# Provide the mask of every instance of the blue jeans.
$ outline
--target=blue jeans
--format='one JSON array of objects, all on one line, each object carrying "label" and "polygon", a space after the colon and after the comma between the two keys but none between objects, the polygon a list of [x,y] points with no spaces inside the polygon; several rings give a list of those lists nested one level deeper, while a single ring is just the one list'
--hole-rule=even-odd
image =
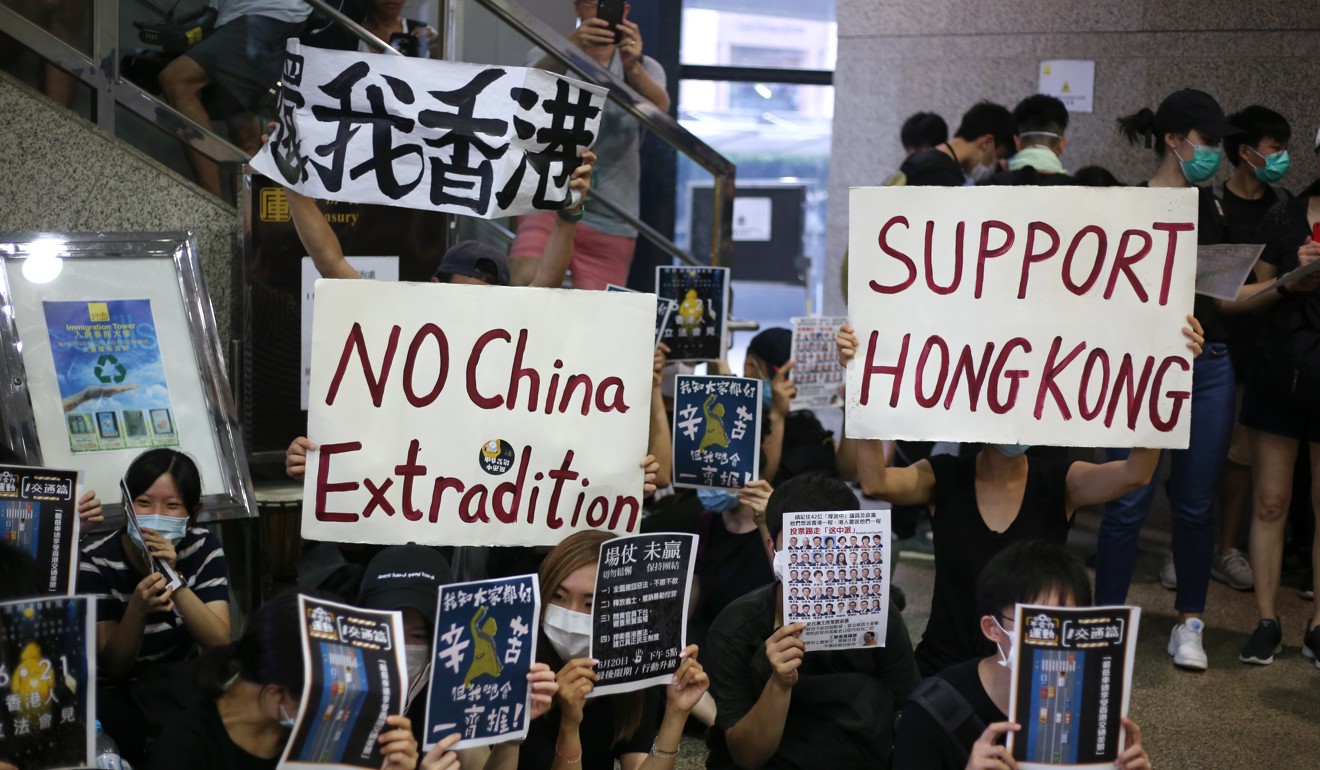
[{"label": "blue jeans", "polygon": [[[1231,438],[1234,415],[1234,376],[1226,345],[1210,342],[1194,364],[1189,448],[1165,452],[1160,464],[1167,458],[1171,465],[1166,490],[1172,512],[1172,549],[1177,579],[1175,609],[1183,614],[1204,612],[1213,557],[1214,539],[1213,511],[1222,467]],[[1099,532],[1096,555],[1096,604],[1101,605],[1124,604],[1135,568],[1139,532],[1149,513],[1159,475],[1158,467],[1151,484],[1107,504]],[[1126,459],[1129,449],[1106,449],[1108,460]]]}]

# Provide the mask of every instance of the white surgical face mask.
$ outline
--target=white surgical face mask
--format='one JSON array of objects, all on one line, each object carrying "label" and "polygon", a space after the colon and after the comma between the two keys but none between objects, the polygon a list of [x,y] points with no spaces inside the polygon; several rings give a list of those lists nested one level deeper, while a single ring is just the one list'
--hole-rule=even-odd
[{"label": "white surgical face mask", "polygon": [[1010,670],[1010,672],[1014,670],[1016,660],[1015,653],[1016,639],[1015,635],[1007,631],[1000,623],[998,617],[991,618],[998,629],[1008,637],[1008,649],[1006,653],[998,643],[995,643],[1001,657],[997,662],[1002,666]]},{"label": "white surgical face mask", "polygon": [[296,722],[296,717],[288,715],[282,702],[278,706],[278,710],[280,715],[279,724],[282,727],[288,729],[292,729]]},{"label": "white surgical face mask", "polygon": [[138,515],[139,525],[146,529],[150,529],[165,537],[177,546],[186,535],[188,528],[188,519],[174,516],[152,514]]},{"label": "white surgical face mask", "polygon": [[405,644],[404,649],[408,680],[411,683],[415,682],[425,673],[430,662],[430,646],[425,644]]},{"label": "white surgical face mask", "polygon": [[551,604],[546,606],[543,627],[548,640],[562,660],[566,661],[587,657],[590,648],[591,618],[589,614],[571,611],[556,605]]},{"label": "white surgical face mask", "polygon": [[773,573],[777,582],[784,582],[786,574],[789,568],[789,555],[787,551],[782,549],[775,552],[773,559]]}]

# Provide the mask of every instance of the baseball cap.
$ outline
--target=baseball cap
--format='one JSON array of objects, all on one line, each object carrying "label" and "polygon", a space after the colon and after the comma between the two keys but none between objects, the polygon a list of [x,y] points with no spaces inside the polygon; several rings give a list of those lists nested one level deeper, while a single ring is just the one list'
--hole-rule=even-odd
[{"label": "baseball cap", "polygon": [[1243,133],[1242,129],[1229,122],[1218,102],[1206,92],[1195,89],[1183,89],[1172,94],[1163,100],[1155,114],[1154,127],[1158,133],[1170,132],[1184,134],[1192,129],[1207,137],[1218,138]]},{"label": "baseball cap", "polygon": [[357,600],[364,608],[380,610],[395,610],[405,607],[414,608],[423,615],[429,627],[434,625],[439,586],[454,581],[450,565],[440,553],[429,547],[412,544],[385,548],[373,558],[366,568]]},{"label": "baseball cap", "polygon": [[755,355],[765,362],[773,376],[788,360],[791,354],[792,340],[792,332],[785,328],[777,327],[763,330],[753,337],[748,346],[748,352]]},{"label": "baseball cap", "polygon": [[466,240],[458,243],[446,251],[434,275],[442,281],[448,281],[451,276],[456,274],[478,279],[493,285],[508,286],[510,282],[510,271],[507,254],[490,245],[476,240]]}]

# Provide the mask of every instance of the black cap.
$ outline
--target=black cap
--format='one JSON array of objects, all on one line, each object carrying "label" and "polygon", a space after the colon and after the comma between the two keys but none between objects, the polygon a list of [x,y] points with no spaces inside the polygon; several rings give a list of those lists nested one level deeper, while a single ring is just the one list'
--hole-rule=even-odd
[{"label": "black cap", "polygon": [[367,567],[359,593],[358,601],[365,608],[379,610],[396,610],[406,607],[414,608],[423,615],[429,627],[434,626],[439,586],[453,581],[450,565],[442,555],[429,546],[409,545],[387,547],[373,558]]},{"label": "black cap", "polygon": [[1154,129],[1161,134],[1168,132],[1184,134],[1194,130],[1208,138],[1219,138],[1242,133],[1242,129],[1229,122],[1218,102],[1206,92],[1195,89],[1183,89],[1172,94],[1163,100],[1155,114]]},{"label": "black cap", "polygon": [[783,328],[769,328],[758,333],[750,342],[747,350],[765,362],[772,376],[788,361],[791,355],[792,339],[792,334],[790,330]]},{"label": "black cap", "polygon": [[435,277],[447,282],[453,274],[462,275],[481,280],[493,285],[508,286],[510,282],[510,270],[507,255],[495,247],[479,241],[469,240],[457,243],[444,254],[440,264],[435,273]]}]

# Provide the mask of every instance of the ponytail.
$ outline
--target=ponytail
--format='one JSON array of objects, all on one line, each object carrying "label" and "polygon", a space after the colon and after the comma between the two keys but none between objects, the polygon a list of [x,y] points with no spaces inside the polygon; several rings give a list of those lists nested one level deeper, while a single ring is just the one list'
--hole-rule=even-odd
[{"label": "ponytail", "polygon": [[194,680],[197,687],[211,699],[221,696],[238,672],[236,662],[237,642],[231,643],[209,649],[200,657],[194,672]]},{"label": "ponytail", "polygon": [[1165,148],[1163,141],[1155,141],[1155,112],[1148,108],[1142,108],[1138,112],[1118,118],[1118,130],[1132,146],[1142,142],[1148,148],[1154,146],[1157,153],[1162,156]]}]

